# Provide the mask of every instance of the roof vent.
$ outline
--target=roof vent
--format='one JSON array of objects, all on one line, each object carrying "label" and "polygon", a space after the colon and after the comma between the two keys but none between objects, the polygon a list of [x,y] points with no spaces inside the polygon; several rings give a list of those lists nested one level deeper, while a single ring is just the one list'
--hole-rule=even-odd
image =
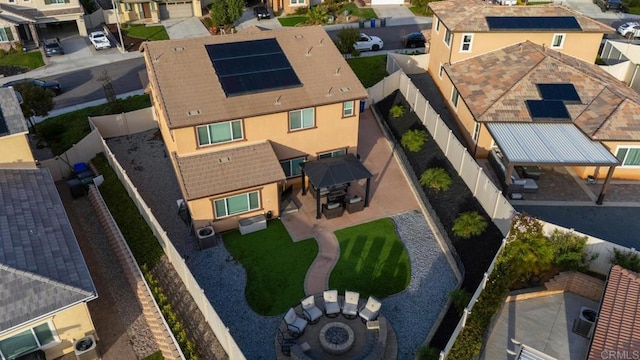
[{"label": "roof vent", "polygon": [[342,87],[341,89],[340,87],[340,92],[342,92],[342,93],[351,91],[350,87]]},{"label": "roof vent", "polygon": [[280,98],[281,100],[281,95],[277,97],[275,101],[274,105],[281,105]]},{"label": "roof vent", "polygon": [[325,38],[321,38],[319,42],[320,45],[323,45],[324,39]]},{"label": "roof vent", "polygon": [[336,70],[334,75],[339,76],[340,74],[341,67],[338,67]]},{"label": "roof vent", "polygon": [[179,52],[180,51],[184,51],[186,50],[185,47],[175,47],[174,50],[175,51]]},{"label": "roof vent", "polygon": [[218,159],[219,163],[227,163],[231,161],[231,158],[227,156],[228,157],[223,157]]},{"label": "roof vent", "polygon": [[201,111],[199,110],[192,110],[188,112],[189,117],[190,116],[194,116],[202,114],[201,113]]},{"label": "roof vent", "polygon": [[313,46],[312,46],[308,48],[307,47],[306,56],[311,56],[311,51],[313,48]]},{"label": "roof vent", "polygon": [[326,95],[328,97],[332,96],[332,92],[331,94],[333,87],[330,87],[327,92]]},{"label": "roof vent", "polygon": [[297,39],[300,39],[304,37],[302,34],[297,34],[293,36]]}]

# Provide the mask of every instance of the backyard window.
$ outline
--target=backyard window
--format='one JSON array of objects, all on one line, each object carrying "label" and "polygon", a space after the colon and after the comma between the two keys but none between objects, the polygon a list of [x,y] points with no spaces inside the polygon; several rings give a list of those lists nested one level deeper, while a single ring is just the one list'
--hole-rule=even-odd
[{"label": "backyard window", "polygon": [[475,122],[474,127],[473,139],[474,143],[477,143],[478,141],[479,136],[480,132],[480,124],[479,122]]},{"label": "backyard window", "polygon": [[348,101],[343,103],[343,117],[349,117],[354,115],[354,101]]},{"label": "backyard window", "polygon": [[438,74],[438,76],[441,80],[443,77],[443,65],[444,64],[440,63]]},{"label": "backyard window", "polygon": [[341,150],[336,150],[324,153],[321,153],[318,155],[318,159],[322,159],[326,158],[337,157],[342,156],[346,154],[346,150],[344,149],[339,149]]},{"label": "backyard window", "polygon": [[201,146],[234,141],[243,139],[243,132],[241,119],[233,121],[211,124],[197,127],[198,144]]},{"label": "backyard window", "polygon": [[439,18],[436,18],[435,28],[436,32],[440,33],[439,32],[440,28],[440,22]]},{"label": "backyard window", "polygon": [[291,131],[315,127],[314,114],[314,108],[308,108],[304,109],[292,111],[289,112],[289,128]]},{"label": "backyard window", "polygon": [[295,177],[301,175],[302,171],[300,165],[301,163],[305,162],[305,158],[303,157],[299,157],[301,158],[289,159],[291,160],[280,161],[280,163],[282,167],[287,178]]},{"label": "backyard window", "polygon": [[460,52],[471,52],[472,48],[473,34],[463,34],[462,37],[462,42]]},{"label": "backyard window", "polygon": [[617,151],[616,157],[619,159],[623,166],[640,166],[640,148],[619,147]]},{"label": "backyard window", "polygon": [[220,199],[214,201],[215,214],[216,218],[221,218],[233,215],[249,212],[260,208],[259,192],[256,191]]},{"label": "backyard window", "polygon": [[449,30],[445,28],[445,30],[444,41],[448,48],[451,44],[452,34]]},{"label": "backyard window", "polygon": [[551,48],[562,48],[564,40],[565,35],[563,34],[554,34],[551,46]]},{"label": "backyard window", "polygon": [[458,105],[459,95],[459,93],[455,87],[454,87],[452,91],[451,100],[452,103],[457,110]]},{"label": "backyard window", "polygon": [[6,339],[0,340],[0,356],[5,359],[18,357],[19,355],[28,353],[38,349],[50,343],[57,341],[55,334],[51,329],[48,322],[32,328],[14,335]]}]

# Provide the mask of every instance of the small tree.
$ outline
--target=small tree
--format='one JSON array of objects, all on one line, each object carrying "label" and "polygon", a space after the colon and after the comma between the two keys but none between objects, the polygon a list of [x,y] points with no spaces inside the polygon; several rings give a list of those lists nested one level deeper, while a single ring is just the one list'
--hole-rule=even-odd
[{"label": "small tree", "polygon": [[21,94],[23,101],[20,106],[24,116],[29,122],[31,127],[37,130],[32,120],[33,116],[47,116],[49,112],[53,109],[54,103],[53,99],[55,95],[51,90],[44,89],[34,84],[27,82],[22,82],[13,86],[15,87],[13,88]]},{"label": "small tree", "polygon": [[508,238],[509,242],[505,248],[504,252],[510,266],[509,270],[515,278],[525,279],[527,280],[550,268],[554,260],[554,253],[547,239],[544,235],[542,224],[537,220],[525,214],[521,213],[514,216],[511,226]]},{"label": "small tree", "polygon": [[342,28],[337,35],[338,39],[336,42],[336,46],[342,54],[350,54],[354,56],[359,56],[360,52],[354,48],[354,44],[359,40],[360,34],[359,29],[355,28]]},{"label": "small tree", "polygon": [[326,22],[328,18],[328,13],[326,9],[322,7],[318,6],[317,6],[310,8],[307,14],[308,17],[307,24],[320,25],[326,23]]},{"label": "small tree", "polygon": [[484,232],[488,225],[488,224],[484,217],[476,211],[469,212],[463,213],[455,220],[453,225],[452,230],[455,235],[464,239],[467,239],[476,236],[478,236]]},{"label": "small tree", "polygon": [[463,315],[464,310],[469,304],[471,300],[472,296],[469,292],[461,288],[452,291],[448,294],[456,311],[459,315]]},{"label": "small tree", "polygon": [[403,116],[405,112],[405,110],[403,106],[399,104],[395,105],[390,109],[390,114],[392,118],[399,118]]},{"label": "small tree", "polygon": [[244,2],[243,0],[213,0],[210,11],[210,16],[214,24],[224,28],[225,31],[233,28],[234,24],[243,14]]},{"label": "small tree", "polygon": [[417,152],[421,150],[426,140],[427,136],[426,132],[422,130],[409,130],[401,137],[401,145],[408,150],[412,152]]},{"label": "small tree", "polygon": [[582,271],[588,268],[588,264],[597,257],[597,254],[591,255],[585,253],[585,249],[587,240],[587,236],[581,236],[569,231],[556,230],[548,237],[550,246],[554,253],[554,261],[561,269],[561,271]]},{"label": "small tree", "polygon": [[438,191],[447,191],[452,183],[452,179],[444,168],[431,168],[423,172],[419,180],[420,184]]}]

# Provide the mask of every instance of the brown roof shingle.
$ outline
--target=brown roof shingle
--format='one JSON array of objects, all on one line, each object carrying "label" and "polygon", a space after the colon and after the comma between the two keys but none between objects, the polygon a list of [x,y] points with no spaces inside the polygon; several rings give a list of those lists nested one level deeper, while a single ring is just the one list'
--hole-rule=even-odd
[{"label": "brown roof shingle", "polygon": [[567,104],[566,106],[572,120],[582,131],[593,139],[602,140],[640,140],[640,95],[595,65],[577,59],[528,41],[455,63],[445,65],[444,69],[459,92],[461,97],[477,121],[486,122],[507,121],[505,122],[533,121],[524,100],[542,100],[537,88],[537,84],[546,83],[572,83],[581,99],[580,104]]},{"label": "brown roof shingle", "polygon": [[559,5],[513,6],[504,6],[488,4],[484,1],[476,0],[455,0],[453,1],[444,1],[430,2],[428,5],[444,25],[450,30],[456,32],[488,32],[490,30],[485,18],[488,16],[525,16],[546,17],[571,16],[575,17],[583,32],[592,32],[613,33],[614,29],[606,25],[585,16],[580,13],[565,6]]},{"label": "brown roof shingle", "polygon": [[[323,28],[319,26],[296,27],[267,31],[255,31],[241,32],[230,35],[152,42],[146,42],[140,47],[147,58],[147,62],[150,81],[157,85],[159,99],[164,103],[159,107],[166,111],[170,128],[183,127],[249,117],[335,103],[368,97],[366,91]],[[238,96],[226,97],[205,48],[205,44],[214,44],[256,40],[275,38],[291,65],[303,86],[294,88],[276,90]],[[199,110],[200,114],[189,116],[189,111]]]},{"label": "brown roof shingle", "polygon": [[640,274],[631,271],[616,265],[611,268],[598,316],[587,360],[602,360],[604,352],[615,351],[619,354],[627,354],[628,358],[633,358],[634,351],[637,357],[640,347]]},{"label": "brown roof shingle", "polygon": [[186,200],[192,200],[285,180],[285,174],[269,142],[264,141],[258,143],[215,151],[185,156],[174,155],[185,189]]}]

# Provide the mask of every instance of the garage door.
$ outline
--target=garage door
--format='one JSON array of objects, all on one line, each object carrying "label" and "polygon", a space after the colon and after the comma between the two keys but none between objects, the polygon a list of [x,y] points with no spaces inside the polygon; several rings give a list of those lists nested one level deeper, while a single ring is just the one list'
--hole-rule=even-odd
[{"label": "garage door", "polygon": [[175,18],[192,17],[193,15],[192,9],[192,5],[189,1],[188,3],[164,3],[160,4],[159,8],[160,12],[160,18],[162,19]]},{"label": "garage door", "polygon": [[371,5],[402,5],[404,4],[404,0],[371,0]]}]

